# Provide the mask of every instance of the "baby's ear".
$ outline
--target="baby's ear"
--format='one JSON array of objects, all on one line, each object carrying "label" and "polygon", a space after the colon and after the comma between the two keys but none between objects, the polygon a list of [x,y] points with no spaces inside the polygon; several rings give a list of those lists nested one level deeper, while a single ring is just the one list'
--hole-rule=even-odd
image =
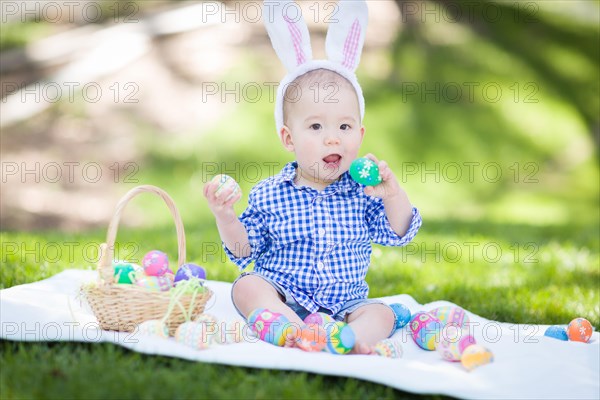
[{"label": "baby's ear", "polygon": [[332,15],[326,38],[326,50],[328,59],[341,65],[354,73],[359,63],[363,47],[368,19],[368,8],[365,0],[338,0],[336,12]]},{"label": "baby's ear", "polygon": [[289,152],[293,152],[295,149],[292,136],[291,134],[291,130],[285,125],[281,128],[280,132],[280,139],[283,145]]},{"label": "baby's ear", "polygon": [[300,7],[292,0],[279,0],[275,1],[265,0],[263,11],[263,20],[272,44],[279,58],[284,65],[287,71],[292,71],[298,66],[312,60],[312,52],[309,34],[307,26],[303,18]]}]

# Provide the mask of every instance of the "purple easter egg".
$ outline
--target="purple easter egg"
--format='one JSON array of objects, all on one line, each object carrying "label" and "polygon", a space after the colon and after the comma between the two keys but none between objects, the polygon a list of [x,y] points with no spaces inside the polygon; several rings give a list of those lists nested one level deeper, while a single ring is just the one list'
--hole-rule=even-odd
[{"label": "purple easter egg", "polygon": [[207,279],[206,278],[206,272],[204,268],[198,265],[192,263],[188,263],[182,265],[178,270],[175,276],[174,282],[176,283],[180,281],[187,280],[193,277],[203,280]]}]

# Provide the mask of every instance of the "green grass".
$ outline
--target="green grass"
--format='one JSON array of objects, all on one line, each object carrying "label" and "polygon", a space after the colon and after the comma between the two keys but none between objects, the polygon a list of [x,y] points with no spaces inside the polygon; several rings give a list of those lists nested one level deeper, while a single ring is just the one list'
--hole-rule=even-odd
[{"label": "green grass", "polygon": [[[526,324],[563,324],[580,315],[590,320],[596,329],[600,329],[600,310],[597,225],[535,228],[522,226],[448,221],[427,223],[412,244],[402,249],[376,247],[368,277],[372,298],[409,292],[420,304],[445,298],[489,319]],[[260,370],[190,362],[183,360],[137,354],[111,344],[45,343],[24,343],[1,341],[0,391],[3,398],[332,398],[413,398],[411,394],[372,383],[345,378],[328,377],[299,372]],[[104,231],[67,236],[58,232],[29,233],[3,232],[0,237],[5,250],[12,244],[29,250],[12,256],[5,252],[0,275],[0,283],[5,287],[40,280],[67,268],[90,268],[96,254],[93,250],[102,239]],[[210,279],[232,281],[237,275],[237,269],[225,259],[221,250],[214,251],[218,238],[211,226],[193,225],[187,227],[189,259],[205,265]],[[137,260],[153,246],[175,255],[174,230],[168,226],[142,231],[126,229],[119,233],[120,247],[129,260]],[[495,254],[498,249],[503,253],[500,257]]]}]

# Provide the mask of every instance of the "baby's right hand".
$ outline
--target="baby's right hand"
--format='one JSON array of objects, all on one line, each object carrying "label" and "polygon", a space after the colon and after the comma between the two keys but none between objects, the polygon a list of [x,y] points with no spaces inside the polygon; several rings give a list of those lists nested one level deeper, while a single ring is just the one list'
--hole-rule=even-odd
[{"label": "baby's right hand", "polygon": [[219,182],[211,181],[206,183],[203,190],[204,196],[206,197],[210,209],[217,219],[221,222],[226,223],[234,221],[237,217],[233,208],[233,206],[241,197],[241,191],[239,190],[230,197],[236,188],[234,187],[225,188],[217,194],[217,190],[219,186]]}]

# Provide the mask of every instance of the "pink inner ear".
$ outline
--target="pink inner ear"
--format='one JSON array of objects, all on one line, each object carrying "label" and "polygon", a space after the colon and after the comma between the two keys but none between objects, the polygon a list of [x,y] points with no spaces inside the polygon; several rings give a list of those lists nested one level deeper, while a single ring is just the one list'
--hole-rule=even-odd
[{"label": "pink inner ear", "polygon": [[361,27],[357,18],[355,20],[347,36],[345,41],[343,50],[344,60],[342,64],[345,67],[353,71],[356,67],[356,60],[358,52],[359,41],[360,39]]},{"label": "pink inner ear", "polygon": [[306,57],[303,50],[301,45],[302,43],[302,36],[300,31],[294,22],[284,15],[284,20],[286,21],[292,40],[294,48],[296,55],[296,61],[298,66],[306,62]]}]

